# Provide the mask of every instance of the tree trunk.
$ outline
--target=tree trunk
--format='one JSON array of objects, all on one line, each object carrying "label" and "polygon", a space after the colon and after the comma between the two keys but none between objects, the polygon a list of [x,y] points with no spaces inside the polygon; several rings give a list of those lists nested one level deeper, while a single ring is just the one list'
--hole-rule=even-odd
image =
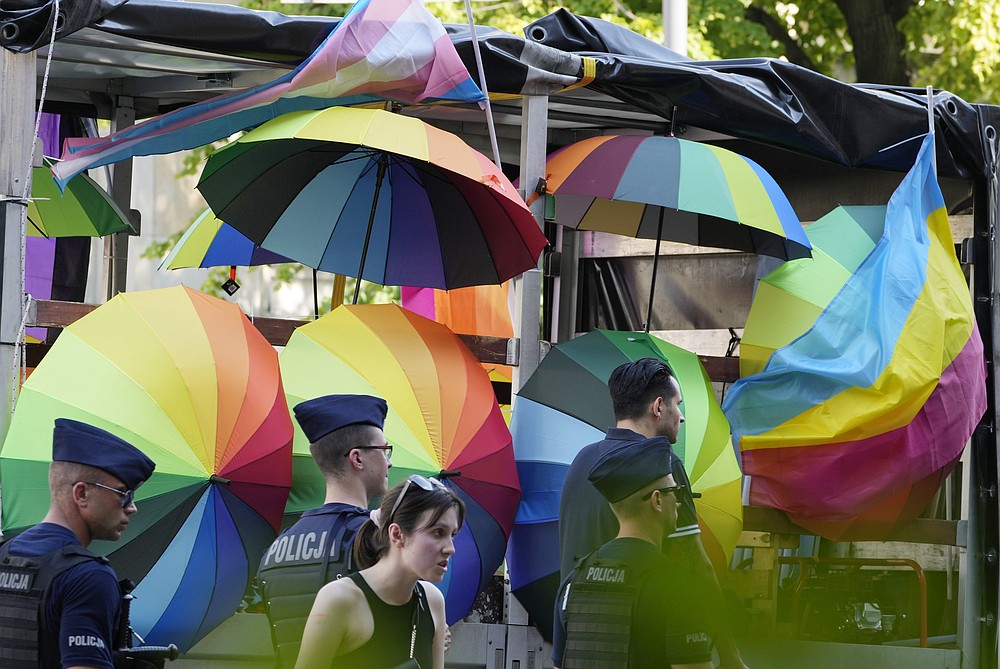
[{"label": "tree trunk", "polygon": [[857,81],[861,83],[875,83],[910,86],[910,75],[907,69],[904,51],[906,44],[905,38],[896,25],[899,20],[913,4],[913,0],[833,0],[844,15],[853,46],[856,66]]}]

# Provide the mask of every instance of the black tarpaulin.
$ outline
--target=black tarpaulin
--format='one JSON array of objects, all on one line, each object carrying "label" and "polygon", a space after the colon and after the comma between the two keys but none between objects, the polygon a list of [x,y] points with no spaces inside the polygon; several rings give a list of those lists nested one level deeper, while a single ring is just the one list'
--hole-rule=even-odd
[{"label": "black tarpaulin", "polygon": [[[616,25],[559,11],[528,26],[528,40],[490,28],[476,29],[491,93],[556,94],[583,76],[583,57],[594,59],[597,72],[588,87],[642,111],[674,121],[676,127],[691,126],[846,166],[906,172],[915,157],[921,135],[927,131],[926,100],[922,90],[848,84],[777,59],[686,61],[667,49]],[[222,5],[166,0],[62,0],[68,17],[96,17],[88,25],[96,34],[246,58],[287,67],[305,58],[339,21],[326,17],[298,17]],[[938,134],[938,170],[943,177],[987,177],[989,170],[983,135],[988,126],[1000,127],[1000,107],[971,104],[944,90],[933,93],[935,124]],[[37,22],[20,27],[18,40],[4,45],[15,50],[28,50],[41,44],[45,25]],[[470,71],[475,71],[470,32],[463,26],[448,26],[449,34]],[[0,9],[0,24],[14,20],[29,9],[8,9]],[[18,3],[35,6],[41,15],[52,0]],[[608,127],[614,129],[615,118],[608,118]]]}]

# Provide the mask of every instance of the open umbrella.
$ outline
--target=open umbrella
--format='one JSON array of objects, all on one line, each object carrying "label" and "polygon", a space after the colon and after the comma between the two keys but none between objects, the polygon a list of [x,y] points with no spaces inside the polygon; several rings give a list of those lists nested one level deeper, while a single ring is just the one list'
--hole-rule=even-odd
[{"label": "open umbrella", "polygon": [[136,445],[157,463],[155,474],[137,493],[138,511],[120,542],[95,542],[90,548],[109,557],[119,576],[138,582],[131,613],[133,628],[150,644],[174,643],[185,651],[235,611],[262,553],[277,534],[291,481],[291,421],[285,403],[275,351],[236,306],[184,287],[121,294],[66,328],[23,387],[0,458],[0,476],[3,482],[2,519],[5,533],[16,533],[40,521],[48,507],[47,469],[50,462],[53,420],[65,416],[100,426]]},{"label": "open umbrella", "polygon": [[762,370],[771,354],[807,331],[869,253],[882,235],[886,206],[839,206],[807,227],[806,233],[812,245],[812,257],[788,261],[762,277],[755,288],[754,297],[740,345],[740,376],[748,376]]},{"label": "open umbrella", "polygon": [[591,230],[657,240],[646,326],[649,331],[660,241],[665,240],[751,252],[786,259],[808,257],[810,244],[786,196],[771,176],[755,162],[726,149],[672,137],[623,135],[594,137],[574,143],[552,154],[546,163],[547,192],[556,196],[556,223],[582,230]]},{"label": "open umbrella", "polygon": [[488,159],[455,136],[416,119],[379,110],[337,107],[320,111],[294,112],[265,123],[209,158],[197,187],[217,214],[260,246],[317,269],[361,278],[378,284],[446,288],[501,282],[534,267],[546,241],[532,215],[507,178]]},{"label": "open umbrella", "polygon": [[[465,501],[468,509],[465,525],[456,538],[456,555],[441,588],[446,597],[448,622],[453,623],[467,615],[476,597],[501,564],[520,494],[510,434],[497,405],[488,376],[462,341],[443,326],[394,305],[340,306],[320,319],[296,329],[279,358],[289,405],[329,393],[361,393],[383,397],[390,407],[383,432],[394,448],[390,485],[413,473],[438,476]],[[295,427],[293,488],[288,510],[299,511],[322,504],[325,495],[322,480],[308,450],[308,439]]]},{"label": "open umbrella", "polygon": [[261,248],[244,235],[215,216],[211,209],[206,209],[188,228],[161,263],[159,269],[203,268],[233,266],[251,266],[293,262],[289,259]]},{"label": "open umbrella", "polygon": [[33,168],[31,196],[27,211],[26,233],[30,236],[55,237],[68,237],[75,236],[94,237],[131,230],[131,226],[126,215],[111,198],[109,194],[86,174],[80,174],[69,181],[64,192],[60,191],[50,171],[53,160],[45,158],[45,166]]},{"label": "open umbrella", "polygon": [[682,458],[694,490],[703,494],[696,502],[703,542],[712,562],[721,568],[727,563],[742,527],[741,474],[730,438],[729,429],[698,356],[645,333],[596,330],[553,347],[516,396],[511,427],[523,494],[509,545],[508,558],[512,590],[537,621],[549,622],[559,577],[558,512],[563,479],[573,459],[582,447],[601,439],[615,421],[606,381],[618,365],[645,357],[657,357],[671,364],[683,392],[685,419],[674,451]]}]

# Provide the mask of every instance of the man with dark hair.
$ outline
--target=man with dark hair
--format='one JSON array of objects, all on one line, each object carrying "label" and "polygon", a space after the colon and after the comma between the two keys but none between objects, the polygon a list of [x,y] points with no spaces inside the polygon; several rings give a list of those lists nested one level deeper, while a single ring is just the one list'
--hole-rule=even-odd
[{"label": "man with dark hair", "polygon": [[270,624],[277,666],[291,669],[295,664],[306,620],[317,592],[324,584],[356,569],[351,559],[351,548],[356,532],[370,516],[368,504],[386,492],[392,451],[382,430],[387,411],[385,399],[364,395],[327,395],[294,406],[295,417],[309,441],[311,454],[325,480],[326,493],[324,506],[304,512],[299,520],[276,539],[262,558],[256,579]]},{"label": "man with dark hair", "polygon": [[630,442],[601,456],[589,472],[588,479],[607,502],[619,525],[617,536],[577,562],[557,596],[553,653],[554,666],[564,669],[585,669],[598,666],[609,669],[711,669],[711,640],[703,623],[687,615],[688,603],[678,594],[686,577],[660,550],[664,537],[676,527],[679,487],[671,474],[675,458],[665,437]]},{"label": "man with dark hair", "polygon": [[50,508],[41,523],[0,544],[0,669],[21,669],[35,667],[42,669],[113,669],[115,651],[124,640],[115,638],[121,622],[123,595],[116,575],[106,559],[86,550],[93,540],[118,541],[136,510],[134,491],[152,475],[155,464],[135,447],[107,431],[72,419],[56,419],[53,434],[53,459],[49,468]]},{"label": "man with dark hair", "polygon": [[[660,359],[645,358],[618,366],[612,373],[608,383],[617,425],[608,430],[605,439],[585,447],[576,456],[567,473],[561,493],[559,523],[561,581],[565,579],[578,559],[588,554],[615,536],[618,531],[618,522],[605,500],[586,477],[599,459],[616,449],[653,437],[665,437],[671,444],[676,443],[683,418],[681,407],[683,399],[679,384],[668,364]],[[722,593],[715,573],[702,544],[690,483],[681,460],[674,456],[672,476],[683,487],[680,492],[677,525],[663,543],[663,552],[686,574],[706,617],[712,622],[712,633],[720,658],[720,669],[739,669],[745,666],[725,619]]]}]

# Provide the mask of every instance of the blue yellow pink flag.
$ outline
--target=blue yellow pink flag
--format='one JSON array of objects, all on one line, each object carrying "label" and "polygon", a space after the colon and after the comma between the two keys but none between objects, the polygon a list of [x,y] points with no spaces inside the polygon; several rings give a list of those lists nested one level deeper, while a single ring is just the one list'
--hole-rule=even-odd
[{"label": "blue yellow pink flag", "polygon": [[944,476],[952,469],[986,408],[984,351],[973,313],[970,291],[957,260],[943,197],[933,172],[933,136],[925,139],[914,165],[888,203],[883,236],[806,333],[773,353],[761,372],[737,381],[722,405],[741,448],[745,473],[751,476],[750,503],[784,509],[796,523],[832,539],[882,539],[921,513]]},{"label": "blue yellow pink flag", "polygon": [[381,99],[412,103],[428,100],[479,102],[485,100],[455,49],[443,25],[424,8],[421,0],[359,0],[310,57],[289,73],[265,85],[219,97],[170,112],[102,138],[78,138],[65,141],[61,162],[52,169],[61,187],[76,173],[136,156],[168,153],[203,146],[291,111],[321,109],[332,106]]}]

